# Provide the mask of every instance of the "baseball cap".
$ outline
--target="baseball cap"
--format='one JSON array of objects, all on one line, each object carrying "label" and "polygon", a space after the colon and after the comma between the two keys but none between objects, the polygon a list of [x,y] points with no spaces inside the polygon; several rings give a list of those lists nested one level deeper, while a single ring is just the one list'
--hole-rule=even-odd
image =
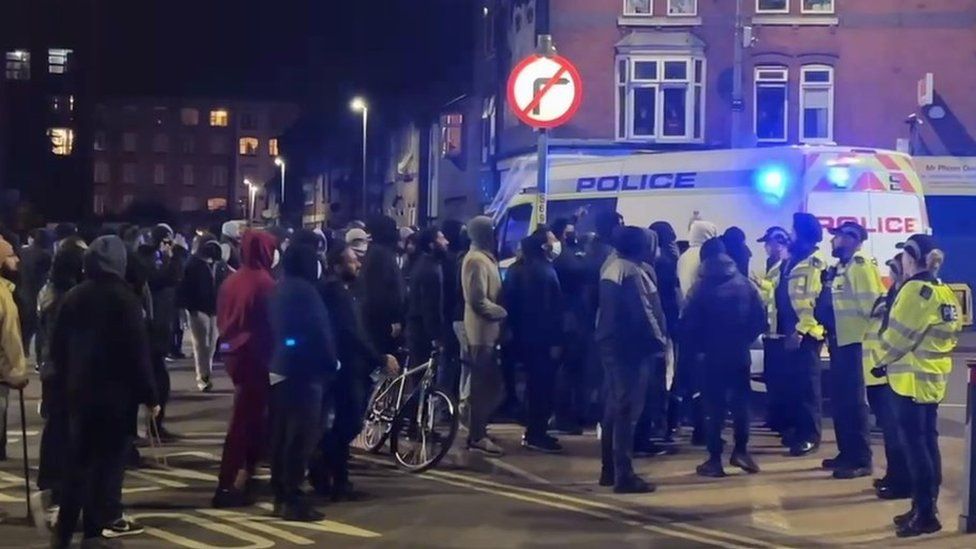
[{"label": "baseball cap", "polygon": [[827,229],[831,235],[840,235],[849,236],[863,242],[867,240],[868,234],[865,228],[856,222],[849,221],[842,223],[839,227]]},{"label": "baseball cap", "polygon": [[939,248],[939,246],[933,236],[922,234],[911,235],[907,241],[896,245],[897,248],[902,250],[917,261],[922,260],[932,251]]},{"label": "baseball cap", "polygon": [[757,242],[767,242],[774,241],[783,244],[788,244],[790,239],[789,234],[783,227],[776,226],[768,228],[764,236],[757,240]]}]

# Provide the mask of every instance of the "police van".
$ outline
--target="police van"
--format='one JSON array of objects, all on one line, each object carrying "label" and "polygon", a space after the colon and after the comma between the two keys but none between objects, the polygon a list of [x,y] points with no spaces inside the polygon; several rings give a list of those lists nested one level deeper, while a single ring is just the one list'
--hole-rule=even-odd
[{"label": "police van", "polygon": [[[812,212],[826,229],[856,220],[871,234],[864,248],[882,264],[897,253],[896,244],[917,233],[930,233],[920,179],[908,155],[892,151],[836,146],[785,146],[781,147],[675,152],[560,152],[550,155],[548,191],[544,200],[548,221],[577,215],[579,234],[595,231],[594,221],[602,211],[619,211],[626,224],[647,227],[654,221],[668,221],[675,229],[679,239],[686,239],[690,221],[695,217],[715,223],[720,231],[738,225],[746,234],[753,253],[752,271],[762,272],[765,259],[761,245],[755,241],[772,225],[790,228],[793,212]],[[540,220],[539,210],[544,206],[537,189],[536,156],[515,157],[502,168],[500,189],[487,213],[496,220],[500,262],[504,268],[512,262],[521,239],[528,235]],[[826,258],[831,254],[827,234],[821,248]]]}]

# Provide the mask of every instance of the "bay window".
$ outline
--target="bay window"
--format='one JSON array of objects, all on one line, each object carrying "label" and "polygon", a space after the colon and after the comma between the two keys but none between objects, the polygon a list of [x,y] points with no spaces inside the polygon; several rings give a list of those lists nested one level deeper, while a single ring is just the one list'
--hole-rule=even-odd
[{"label": "bay window", "polygon": [[633,54],[617,59],[617,138],[621,140],[646,140],[680,142],[697,142],[703,140],[705,60],[697,57],[659,57],[640,54]]},{"label": "bay window", "polygon": [[754,111],[754,131],[759,142],[783,142],[787,141],[788,116],[788,97],[787,93],[788,71],[786,67],[773,66],[761,67],[755,68]]},{"label": "bay window", "polygon": [[806,143],[833,142],[833,113],[834,107],[833,68],[825,65],[807,65],[801,68],[800,101],[800,142]]}]

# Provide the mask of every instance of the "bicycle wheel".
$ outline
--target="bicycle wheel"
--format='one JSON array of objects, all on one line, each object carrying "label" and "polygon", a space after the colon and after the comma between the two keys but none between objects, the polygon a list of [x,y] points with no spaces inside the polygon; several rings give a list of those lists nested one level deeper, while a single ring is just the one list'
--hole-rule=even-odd
[{"label": "bicycle wheel", "polygon": [[450,450],[458,431],[458,420],[456,408],[452,400],[443,391],[432,391],[426,394],[418,411],[419,392],[412,395],[394,421],[394,428],[391,435],[391,446],[397,465],[403,469],[415,473],[421,473],[436,466]]},{"label": "bicycle wheel", "polygon": [[365,415],[363,430],[361,435],[366,450],[371,453],[378,453],[383,447],[389,436],[393,419],[395,415],[395,404],[396,396],[395,391],[391,388],[393,383],[390,379],[376,385],[370,398]]}]

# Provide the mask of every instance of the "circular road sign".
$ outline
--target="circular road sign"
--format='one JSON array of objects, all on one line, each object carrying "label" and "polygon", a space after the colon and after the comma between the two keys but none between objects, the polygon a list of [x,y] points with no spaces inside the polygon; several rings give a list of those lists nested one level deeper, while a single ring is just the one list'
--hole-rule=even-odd
[{"label": "circular road sign", "polygon": [[562,125],[572,118],[579,108],[582,98],[582,80],[576,67],[566,58],[556,55],[550,57],[534,54],[524,59],[516,65],[510,76],[507,89],[508,103],[518,118],[528,125],[537,128],[552,128]]}]

